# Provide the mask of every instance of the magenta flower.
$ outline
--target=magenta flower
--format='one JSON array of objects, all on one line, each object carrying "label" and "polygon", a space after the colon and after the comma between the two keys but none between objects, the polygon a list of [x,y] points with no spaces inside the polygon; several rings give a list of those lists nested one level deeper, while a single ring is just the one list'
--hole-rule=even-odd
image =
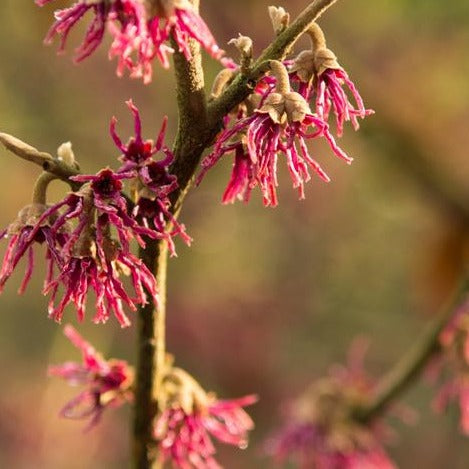
[{"label": "magenta flower", "polygon": [[[96,297],[96,309],[95,322],[105,322],[112,310],[123,328],[131,323],[123,311],[123,304],[136,311],[136,304],[144,304],[148,301],[144,289],[156,302],[158,298],[156,281],[153,275],[143,263],[130,252],[130,240],[135,239],[144,247],[144,237],[156,238],[158,234],[154,231],[139,224],[127,211],[127,202],[121,193],[123,180],[135,177],[135,172],[116,173],[109,169],[103,169],[95,175],[82,175],[74,177],[75,181],[85,183],[79,191],[68,195],[65,199],[46,210],[39,221],[52,216],[56,218],[51,227],[52,232],[58,232],[65,224],[76,220],[76,225],[62,247],[61,254],[63,261],[60,272],[55,279],[49,279],[44,288],[44,294],[51,293],[49,304],[49,316],[60,322],[65,308],[70,302],[75,305],[79,320],[83,320],[89,291],[94,290]],[[122,274],[130,276],[136,296],[132,297],[127,293],[120,278]],[[56,306],[55,302],[60,285],[65,289],[64,295]],[[111,227],[117,232],[118,241],[111,237]]]},{"label": "magenta flower", "polygon": [[53,276],[54,266],[60,267],[62,263],[61,250],[66,242],[68,235],[65,229],[54,231],[50,229],[51,219],[41,217],[48,207],[44,204],[34,203],[23,208],[18,214],[18,218],[5,229],[0,235],[0,239],[9,239],[7,248],[4,256],[0,273],[0,292],[23,256],[27,255],[27,265],[24,277],[19,290],[20,295],[24,292],[32,275],[34,267],[34,246],[37,244],[44,244],[46,248],[47,273],[45,283],[48,283]]},{"label": "magenta flower", "polygon": [[[297,91],[309,101],[313,92],[315,96],[315,106],[318,117],[327,122],[332,111],[335,116],[338,136],[342,136],[345,121],[350,121],[356,131],[359,127],[358,118],[363,118],[375,112],[365,108],[363,100],[355,85],[350,79],[344,69],[340,66],[334,53],[326,47],[326,42],[323,32],[317,24],[313,24],[308,31],[312,41],[312,50],[301,51],[289,68],[291,79],[299,83]],[[347,91],[350,93],[355,103],[349,99]]]},{"label": "magenta flower", "polygon": [[94,349],[92,345],[85,341],[71,325],[65,325],[64,334],[82,353],[82,363],[68,362],[61,365],[49,366],[48,375],[64,378],[71,386],[85,386],[85,389],[63,407],[60,413],[62,417],[74,419],[90,419],[89,423],[86,428],[89,429],[98,423],[104,410],[110,407],[117,407],[132,400],[132,393],[130,389],[133,379],[133,371],[126,361],[118,360],[111,360],[107,361]]},{"label": "magenta flower", "polygon": [[335,155],[349,163],[353,160],[337,145],[326,123],[320,118],[312,113],[307,103],[300,94],[290,91],[288,75],[285,68],[280,62],[271,61],[271,68],[277,79],[277,92],[270,92],[263,100],[263,104],[249,116],[240,120],[230,129],[225,130],[218,138],[211,154],[206,157],[202,163],[204,170],[199,178],[223,156],[227,153],[235,151],[236,158],[231,179],[224,197],[224,202],[232,202],[237,197],[247,202],[252,187],[260,186],[265,206],[277,206],[276,188],[278,184],[277,177],[278,154],[284,154],[293,184],[299,191],[300,199],[304,198],[304,183],[310,179],[309,168],[316,172],[320,178],[327,182],[330,180],[316,160],[312,158],[307,147],[307,140],[322,137],[326,139]]},{"label": "magenta flower", "polygon": [[257,396],[248,396],[233,400],[217,400],[213,394],[207,394],[193,378],[181,369],[173,368],[165,378],[163,391],[159,401],[160,413],[155,421],[154,434],[162,462],[171,462],[173,466],[184,469],[197,468],[220,468],[214,457],[216,451],[211,440],[212,436],[222,442],[242,448],[247,447],[247,433],[254,428],[254,423],[242,407],[254,404],[257,400]]},{"label": "magenta flower", "polygon": [[[169,166],[174,162],[174,156],[170,150],[164,143],[164,138],[167,120],[165,119],[155,142],[151,140],[143,140],[140,115],[138,109],[130,100],[126,102],[134,117],[135,136],[130,138],[125,146],[116,132],[116,119],[112,118],[110,129],[111,135],[116,145],[122,153],[120,159],[122,163],[119,173],[131,171],[135,172],[137,176],[133,195],[136,202],[133,214],[145,227],[157,233],[157,237],[166,240],[172,256],[176,254],[173,237],[179,235],[188,246],[192,240],[187,234],[184,225],[179,223],[170,211],[171,204],[168,196],[178,188],[177,177],[169,173]],[[159,152],[163,152],[164,158],[158,162],[152,158]]]}]

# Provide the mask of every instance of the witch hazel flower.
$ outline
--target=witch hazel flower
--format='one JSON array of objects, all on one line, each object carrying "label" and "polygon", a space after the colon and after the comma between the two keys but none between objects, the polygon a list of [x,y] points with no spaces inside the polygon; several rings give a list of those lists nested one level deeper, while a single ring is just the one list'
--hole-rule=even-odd
[{"label": "witch hazel flower", "polygon": [[[164,44],[166,38],[161,38],[151,35],[148,29],[148,17],[146,8],[142,0],[79,0],[73,6],[55,12],[56,20],[47,33],[45,40],[46,45],[51,43],[56,35],[61,37],[59,53],[64,52],[68,36],[71,30],[88,12],[92,12],[94,16],[86,32],[83,42],[76,50],[74,61],[78,63],[92,54],[99,46],[104,38],[106,26],[108,26],[113,39],[109,52],[109,59],[116,57],[118,61],[117,75],[122,76],[125,70],[129,70],[131,78],[142,78],[145,83],[150,83],[152,76],[152,62],[155,57],[159,59],[164,68],[169,68],[168,53],[172,52],[171,48]],[[36,0],[37,5],[42,6],[53,0]]]},{"label": "witch hazel flower", "polygon": [[192,4],[189,0],[157,0],[152,2],[152,18],[149,22],[149,26],[150,34],[154,37],[169,39],[172,33],[181,53],[183,53],[187,60],[191,59],[191,54],[189,46],[189,39],[193,39],[200,43],[205,50],[215,59],[220,60],[224,55],[224,51],[219,48],[209,28],[197,12]]},{"label": "witch hazel flower", "polygon": [[266,442],[265,450],[279,465],[289,461],[295,462],[302,469],[397,469],[387,454],[383,446],[386,430],[381,422],[374,421],[368,425],[353,418],[353,410],[367,402],[374,388],[374,384],[364,370],[362,361],[364,348],[358,343],[358,347],[352,347],[347,366],[336,366],[328,376],[313,383],[301,397],[289,405],[286,422],[284,426]]},{"label": "witch hazel flower", "polygon": [[[126,102],[134,117],[135,136],[131,137],[125,145],[116,133],[116,118],[111,119],[110,131],[115,144],[122,153],[120,160],[123,164],[117,173],[124,173],[130,171],[134,172],[136,176],[133,181],[132,190],[132,195],[136,203],[132,216],[137,219],[147,228],[155,232],[157,238],[166,240],[172,256],[177,255],[173,238],[178,235],[189,246],[192,240],[186,232],[184,225],[179,223],[171,212],[171,203],[169,197],[178,187],[177,179],[175,175],[170,174],[169,169],[174,160],[174,156],[169,148],[164,143],[167,121],[165,117],[160,131],[155,141],[143,139],[140,112],[130,99]],[[161,152],[164,156],[162,160],[155,160],[154,156]]]},{"label": "witch hazel flower", "polygon": [[63,417],[73,419],[90,419],[86,429],[90,429],[98,423],[105,409],[118,407],[132,400],[133,396],[131,389],[133,378],[133,371],[126,361],[120,360],[106,360],[96,351],[92,345],[85,341],[71,325],[65,325],[64,333],[71,343],[82,352],[82,363],[72,362],[67,362],[60,365],[56,365],[48,367],[48,375],[63,378],[70,386],[83,386],[85,389],[63,407],[59,414]]},{"label": "witch hazel flower", "polygon": [[[329,182],[329,178],[316,160],[312,158],[307,147],[307,140],[324,137],[335,154],[349,164],[353,161],[337,144],[329,130],[328,124],[312,112],[304,98],[297,92],[291,91],[287,70],[281,62],[269,61],[269,67],[276,80],[276,90],[271,92],[262,100],[262,104],[248,116],[240,120],[220,134],[212,152],[202,162],[203,174],[214,165],[227,153],[237,150],[237,157],[230,182],[229,196],[224,199],[224,203],[231,202],[236,198],[247,201],[249,197],[250,189],[258,185],[262,193],[265,206],[274,206],[278,204],[276,190],[278,185],[277,176],[277,166],[279,153],[284,155],[294,188],[298,188],[300,200],[304,198],[304,183],[310,179],[309,169],[313,170],[323,181]],[[245,149],[243,159],[240,155],[241,148]],[[241,143],[243,147],[236,145]]]},{"label": "witch hazel flower", "polygon": [[[307,31],[312,43],[312,49],[303,51],[295,58],[289,69],[292,80],[299,82],[298,90],[308,101],[314,92],[316,113],[322,119],[327,122],[331,113],[335,115],[338,137],[343,134],[344,124],[347,120],[351,122],[356,131],[359,127],[358,118],[364,118],[375,112],[365,108],[363,100],[358,90],[345,71],[338,62],[334,53],[326,47],[326,42],[323,30],[314,22]],[[355,102],[353,105],[345,88],[346,88]]]},{"label": "witch hazel flower", "polygon": [[57,177],[45,171],[39,178],[35,185],[32,203],[23,208],[19,213],[17,219],[6,228],[0,235],[0,239],[8,239],[8,243],[0,271],[0,292],[2,291],[6,283],[22,258],[26,257],[27,267],[19,291],[20,295],[24,292],[31,278],[34,267],[34,254],[35,246],[44,244],[46,248],[46,256],[47,272],[45,285],[51,280],[55,267],[61,268],[62,262],[61,250],[68,239],[68,234],[66,225],[57,231],[50,229],[55,220],[53,216],[43,217],[44,212],[50,207],[46,205],[46,191],[49,183]]},{"label": "witch hazel flower", "polygon": [[[85,183],[79,191],[69,194],[65,199],[51,207],[41,217],[55,216],[56,220],[51,227],[53,232],[60,230],[64,224],[75,222],[76,226],[70,233],[61,253],[64,260],[59,275],[47,283],[44,289],[44,294],[51,294],[49,304],[49,316],[60,323],[65,307],[71,303],[75,305],[79,320],[83,320],[89,291],[94,290],[96,297],[96,313],[93,320],[97,323],[106,322],[112,311],[123,328],[131,324],[124,311],[123,304],[136,311],[136,304],[147,304],[147,293],[157,302],[158,296],[155,278],[142,261],[130,252],[130,243],[133,238],[142,246],[146,245],[143,237],[156,238],[157,234],[152,230],[142,226],[127,212],[127,203],[121,193],[123,180],[135,177],[134,172],[116,173],[109,169],[103,169],[95,175],[82,175],[71,178],[76,182]],[[129,276],[136,296],[128,294],[121,279],[122,275]],[[55,305],[60,286],[65,290],[61,300]],[[113,239],[111,229],[117,233],[117,240]]]},{"label": "witch hazel flower", "polygon": [[232,400],[218,400],[214,394],[205,392],[193,377],[180,368],[170,368],[164,377],[158,400],[159,412],[156,418],[154,428],[154,437],[158,446],[159,456],[162,463],[172,463],[173,467],[184,469],[215,469],[221,467],[215,459],[216,450],[212,442],[212,437],[224,443],[243,448],[247,448],[248,432],[253,429],[254,423],[242,407],[253,405],[257,401],[257,397],[252,395]]}]

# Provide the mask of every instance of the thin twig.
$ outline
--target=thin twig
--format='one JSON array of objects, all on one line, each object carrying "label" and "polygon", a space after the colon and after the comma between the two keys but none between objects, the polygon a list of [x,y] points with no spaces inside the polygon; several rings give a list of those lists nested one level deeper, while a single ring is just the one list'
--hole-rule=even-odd
[{"label": "thin twig", "polygon": [[377,386],[373,398],[369,404],[363,407],[356,409],[354,413],[357,419],[363,422],[369,422],[384,411],[413,381],[423,370],[433,356],[440,350],[439,339],[440,334],[445,327],[457,308],[462,302],[469,292],[469,276],[466,272],[463,278],[448,302],[441,312],[429,326],[422,336],[402,358],[382,379]]},{"label": "thin twig", "polygon": [[69,180],[70,177],[80,174],[78,167],[71,165],[64,161],[46,152],[39,151],[34,147],[11,135],[4,133],[0,133],[0,142],[11,152],[17,156],[25,160],[33,163],[39,166],[46,171],[53,174],[62,180],[70,184],[73,188],[81,185]]}]

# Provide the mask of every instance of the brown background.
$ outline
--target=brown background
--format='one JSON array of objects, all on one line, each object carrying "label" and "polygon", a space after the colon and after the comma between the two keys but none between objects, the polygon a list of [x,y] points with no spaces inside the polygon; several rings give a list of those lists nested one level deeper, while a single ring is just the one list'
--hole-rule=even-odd
[{"label": "brown background", "polygon": [[[195,241],[191,249],[178,245],[179,257],[170,262],[168,342],[179,364],[197,376],[204,386],[230,398],[256,391],[262,399],[251,411],[258,424],[248,451],[220,449],[220,459],[229,469],[270,467],[259,451],[261,442],[281,421],[280,403],[300,393],[307,383],[343,357],[352,339],[361,334],[372,341],[367,364],[376,377],[385,371],[415,339],[451,289],[467,247],[467,233],[430,189],[424,189],[411,164],[426,172],[430,164],[461,193],[467,192],[469,131],[469,8],[465,0],[340,0],[322,20],[329,44],[360,88],[368,106],[377,110],[357,135],[348,129],[341,143],[357,160],[348,168],[320,144],[313,150],[334,181],[327,185],[315,178],[307,187],[307,201],[298,202],[284,167],[281,171],[280,207],[264,210],[257,193],[250,204],[225,207],[219,203],[231,167],[228,159],[209,175],[202,186],[191,193],[181,217]],[[164,114],[170,115],[169,143],[175,130],[174,85],[172,73],[155,67],[155,80],[150,86],[114,76],[115,63],[106,61],[106,46],[78,67],[70,64],[70,55],[57,58],[54,47],[44,48],[41,43],[51,21],[52,8],[69,4],[60,0],[42,9],[25,0],[3,0],[0,4],[0,128],[52,153],[61,142],[70,140],[86,173],[115,163],[116,150],[108,134],[109,118],[116,114],[123,139],[133,130],[124,102],[131,96],[143,114],[145,136],[154,137]],[[40,295],[42,262],[38,262],[32,284],[22,298],[15,295],[21,276],[11,278],[0,301],[0,368],[2,372],[0,399],[0,466],[17,468],[98,469],[127,467],[128,450],[128,410],[109,412],[98,429],[83,435],[81,422],[59,420],[56,412],[75,392],[58,380],[46,378],[46,365],[80,357],[61,334],[61,327],[46,318],[46,299]],[[401,468],[460,469],[469,467],[468,441],[458,434],[458,412],[439,417],[429,411],[433,390],[425,383],[415,386],[404,400],[420,412],[420,421],[412,429],[396,423],[399,436],[390,451]],[[272,38],[265,8],[272,2],[203,0],[202,12],[222,46],[239,32],[252,36],[257,54]],[[0,220],[4,227],[28,201],[38,169],[0,150],[2,172]],[[120,330],[115,320],[101,327],[86,321],[78,329],[106,354],[134,360],[134,329]],[[296,16],[306,1],[280,2]],[[212,80],[219,66],[207,58],[207,83]],[[78,43],[85,25],[70,36],[68,51]],[[65,188],[56,182],[52,196],[59,198]],[[66,320],[76,324],[73,310],[66,312]]]}]

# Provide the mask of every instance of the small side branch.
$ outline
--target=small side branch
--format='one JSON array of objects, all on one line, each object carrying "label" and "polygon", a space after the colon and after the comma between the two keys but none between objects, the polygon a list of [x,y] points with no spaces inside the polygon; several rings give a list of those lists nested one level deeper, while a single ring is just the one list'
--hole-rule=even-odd
[{"label": "small side branch", "polygon": [[245,99],[252,91],[252,83],[256,81],[265,71],[265,62],[272,60],[281,60],[285,57],[302,34],[306,32],[310,25],[318,19],[328,8],[334,4],[337,0],[315,0],[297,17],[293,23],[277,36],[270,46],[267,47],[256,61],[249,75],[239,75],[221,96],[210,104],[208,110],[210,123],[215,124],[225,115],[231,111],[234,107]]},{"label": "small side branch", "polygon": [[39,166],[46,171],[53,174],[58,178],[70,184],[74,189],[74,186],[79,187],[80,185],[69,180],[70,177],[80,174],[77,164],[72,165],[63,160],[53,156],[47,152],[43,152],[15,137],[5,133],[0,133],[0,141],[5,147],[8,150],[17,156],[25,160],[33,163]]},{"label": "small side branch", "polygon": [[363,422],[369,422],[386,410],[389,405],[404,391],[423,370],[430,360],[440,349],[439,338],[440,334],[445,327],[457,308],[469,293],[469,276],[467,272],[446,306],[442,310],[438,317],[431,323],[421,337],[408,352],[382,379],[378,384],[373,398],[369,404],[355,411],[355,415],[357,419]]}]

